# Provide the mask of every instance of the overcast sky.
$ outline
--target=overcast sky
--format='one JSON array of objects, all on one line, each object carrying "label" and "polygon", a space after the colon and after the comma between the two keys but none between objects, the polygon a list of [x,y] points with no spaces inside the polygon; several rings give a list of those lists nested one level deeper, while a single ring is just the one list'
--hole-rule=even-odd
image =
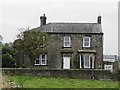
[{"label": "overcast sky", "polygon": [[117,54],[118,52],[118,1],[116,0],[82,0],[84,1],[78,0],[1,0],[0,3],[0,34],[2,34],[3,38],[3,42],[13,42],[16,38],[16,34],[19,33],[18,29],[21,28],[25,28],[29,27],[32,28],[39,27],[40,25],[40,21],[39,19],[41,15],[46,14],[47,19],[47,23],[52,22],[74,22],[81,23],[85,22],[90,23],[96,23],[97,21],[97,16],[100,15],[102,16],[102,27],[104,34],[104,54]]}]

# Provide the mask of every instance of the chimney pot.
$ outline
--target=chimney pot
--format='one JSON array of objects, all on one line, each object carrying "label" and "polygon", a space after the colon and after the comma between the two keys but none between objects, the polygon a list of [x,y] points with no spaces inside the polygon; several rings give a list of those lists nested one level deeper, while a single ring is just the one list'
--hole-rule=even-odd
[{"label": "chimney pot", "polygon": [[97,23],[100,24],[101,24],[101,16],[99,15],[97,19]]},{"label": "chimney pot", "polygon": [[43,16],[40,17],[40,26],[46,25],[46,19],[47,19],[44,13]]}]

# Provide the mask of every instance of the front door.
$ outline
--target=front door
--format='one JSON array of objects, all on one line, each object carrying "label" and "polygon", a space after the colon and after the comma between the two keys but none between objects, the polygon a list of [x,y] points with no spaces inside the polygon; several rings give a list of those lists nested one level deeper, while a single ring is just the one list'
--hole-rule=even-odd
[{"label": "front door", "polygon": [[70,57],[63,57],[63,69],[70,69]]}]

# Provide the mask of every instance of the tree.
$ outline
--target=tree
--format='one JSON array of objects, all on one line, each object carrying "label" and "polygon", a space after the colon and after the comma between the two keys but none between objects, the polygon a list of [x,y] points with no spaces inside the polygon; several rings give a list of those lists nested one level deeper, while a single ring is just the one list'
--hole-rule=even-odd
[{"label": "tree", "polygon": [[1,34],[0,37],[0,42],[2,42],[3,38]]},{"label": "tree", "polygon": [[49,38],[48,34],[45,33],[40,31],[41,30],[34,29],[30,30],[27,28],[28,29],[23,31],[25,32],[23,32],[18,35],[20,38],[14,41],[13,45],[14,49],[15,47],[17,51],[24,53],[24,55],[27,55],[32,63],[34,64],[35,57],[41,53],[46,52],[49,46],[49,44],[51,41],[50,36]]},{"label": "tree", "polygon": [[1,65],[2,57],[2,42],[3,38],[1,34],[0,37],[0,68],[2,64]]},{"label": "tree", "polygon": [[[2,45],[2,67],[5,68],[10,68],[13,67],[11,68],[15,67],[15,61],[16,63],[15,55],[15,51],[9,44],[9,43],[5,43],[7,44]],[[10,43],[10,44],[11,44],[12,43]]]}]

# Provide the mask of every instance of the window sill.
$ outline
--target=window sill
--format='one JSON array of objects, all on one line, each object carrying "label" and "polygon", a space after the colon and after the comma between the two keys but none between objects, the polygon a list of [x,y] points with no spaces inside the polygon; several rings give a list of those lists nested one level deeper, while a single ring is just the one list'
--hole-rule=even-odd
[{"label": "window sill", "polygon": [[71,48],[71,46],[69,47],[62,46],[64,47],[61,48]]},{"label": "window sill", "polygon": [[35,64],[35,66],[48,66],[46,65],[45,65]]},{"label": "window sill", "polygon": [[89,67],[84,67],[84,69],[92,69]]},{"label": "window sill", "polygon": [[91,49],[91,47],[81,47],[84,49]]},{"label": "window sill", "polygon": [[35,64],[35,66],[39,66],[41,64]]},{"label": "window sill", "polygon": [[78,69],[85,70],[94,70],[96,68],[80,68]]},{"label": "window sill", "polygon": [[46,64],[44,65],[44,64],[40,66],[48,66]]},{"label": "window sill", "polygon": [[90,46],[83,46],[83,48],[90,48]]}]

